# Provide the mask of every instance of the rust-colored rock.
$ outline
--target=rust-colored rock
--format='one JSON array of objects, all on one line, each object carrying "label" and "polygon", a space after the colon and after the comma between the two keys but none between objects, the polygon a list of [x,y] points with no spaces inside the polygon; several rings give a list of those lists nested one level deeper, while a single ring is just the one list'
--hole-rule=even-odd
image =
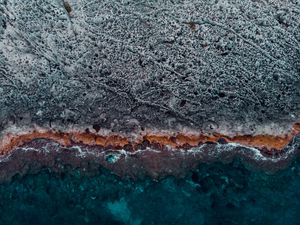
[{"label": "rust-colored rock", "polygon": [[149,144],[162,147],[166,147],[168,146],[176,150],[187,146],[192,147],[207,143],[217,143],[220,139],[225,143],[235,143],[250,147],[272,151],[281,151],[291,142],[294,137],[300,133],[300,123],[295,123],[291,131],[280,136],[266,135],[258,134],[260,135],[237,135],[232,137],[218,133],[208,134],[199,133],[198,135],[181,133],[174,134],[163,132],[165,133],[150,133],[142,134],[133,139],[119,134],[113,134],[105,136],[85,131],[86,132],[63,131],[65,132],[51,130],[47,131],[41,131],[35,130],[24,134],[16,135],[8,132],[2,139],[0,150],[1,155],[7,154],[17,147],[22,145],[35,139],[48,139],[57,142],[63,146],[67,147],[78,144],[82,144],[90,146],[94,146],[109,147],[119,149],[127,145],[129,145],[133,150],[138,149],[135,147],[145,141],[149,142]]}]

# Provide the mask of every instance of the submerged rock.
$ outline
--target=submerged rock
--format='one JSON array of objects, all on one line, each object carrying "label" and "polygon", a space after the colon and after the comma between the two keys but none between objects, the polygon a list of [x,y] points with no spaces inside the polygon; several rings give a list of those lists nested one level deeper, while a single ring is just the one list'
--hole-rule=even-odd
[{"label": "submerged rock", "polygon": [[297,224],[300,205],[299,197],[300,183],[299,174],[300,170],[298,158],[289,168],[271,175],[266,173],[247,169],[237,160],[227,164],[218,163],[210,164],[202,164],[192,172],[181,178],[168,177],[155,181],[148,178],[133,180],[121,178],[112,174],[107,169],[99,168],[97,175],[88,176],[78,169],[59,173],[45,169],[34,175],[27,175],[22,178],[17,176],[13,178],[12,182],[0,185],[0,220],[1,224],[92,224],[127,224],[131,225],[172,224],[192,225],[197,224],[269,224],[280,225],[288,223]]}]

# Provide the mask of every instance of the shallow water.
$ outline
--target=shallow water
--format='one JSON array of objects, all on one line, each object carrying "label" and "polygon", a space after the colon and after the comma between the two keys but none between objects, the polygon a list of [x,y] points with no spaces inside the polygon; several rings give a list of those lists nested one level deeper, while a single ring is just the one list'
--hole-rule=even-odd
[{"label": "shallow water", "polygon": [[0,185],[0,224],[128,224],[136,225],[149,224],[271,224],[299,224],[298,216],[300,212],[300,158],[292,163],[288,168],[275,174],[268,174],[264,172],[247,169],[243,164],[236,160],[228,164],[217,163],[200,165],[198,169],[190,173],[184,178],[167,177],[157,181],[147,178],[136,180],[121,178],[104,169],[100,169],[97,175],[89,176],[84,175],[78,170],[66,173],[55,173],[46,168],[36,174],[27,175],[23,177],[15,176],[11,182]]}]

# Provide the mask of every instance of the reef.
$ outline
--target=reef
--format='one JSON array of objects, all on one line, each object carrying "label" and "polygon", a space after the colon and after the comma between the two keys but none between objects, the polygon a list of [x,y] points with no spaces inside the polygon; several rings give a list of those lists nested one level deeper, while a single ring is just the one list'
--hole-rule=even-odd
[{"label": "reef", "polygon": [[107,170],[100,166],[92,176],[79,169],[71,170],[67,163],[60,171],[44,168],[33,175],[15,176],[11,182],[0,185],[0,224],[24,225],[39,224],[60,224],[65,225],[69,224],[142,225],[159,224],[206,225],[213,224],[226,225],[243,224],[247,225],[266,224],[282,225],[288,223],[297,224],[299,220],[298,212],[300,207],[299,195],[300,185],[300,166],[299,158],[295,158],[296,160],[287,168],[271,175],[260,171],[250,170],[241,164],[237,159],[229,163],[203,163],[183,177],[166,177],[158,181],[148,178],[135,180],[121,178],[112,174]]}]

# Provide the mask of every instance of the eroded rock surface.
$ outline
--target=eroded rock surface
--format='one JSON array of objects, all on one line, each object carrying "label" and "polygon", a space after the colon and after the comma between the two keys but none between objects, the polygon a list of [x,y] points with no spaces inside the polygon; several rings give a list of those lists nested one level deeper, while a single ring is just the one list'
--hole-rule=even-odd
[{"label": "eroded rock surface", "polygon": [[278,1],[204,1],[135,1],[129,0],[125,1],[47,0],[24,1],[0,0],[0,97],[0,121],[2,127],[7,127],[9,123],[49,125],[49,123],[66,124],[94,125],[120,132],[129,132],[146,128],[169,129],[180,129],[184,126],[197,129],[202,129],[207,132],[218,130],[250,134],[257,133],[277,133],[290,128],[293,123],[299,119],[300,105],[300,25],[300,10],[299,1],[290,0]]}]

